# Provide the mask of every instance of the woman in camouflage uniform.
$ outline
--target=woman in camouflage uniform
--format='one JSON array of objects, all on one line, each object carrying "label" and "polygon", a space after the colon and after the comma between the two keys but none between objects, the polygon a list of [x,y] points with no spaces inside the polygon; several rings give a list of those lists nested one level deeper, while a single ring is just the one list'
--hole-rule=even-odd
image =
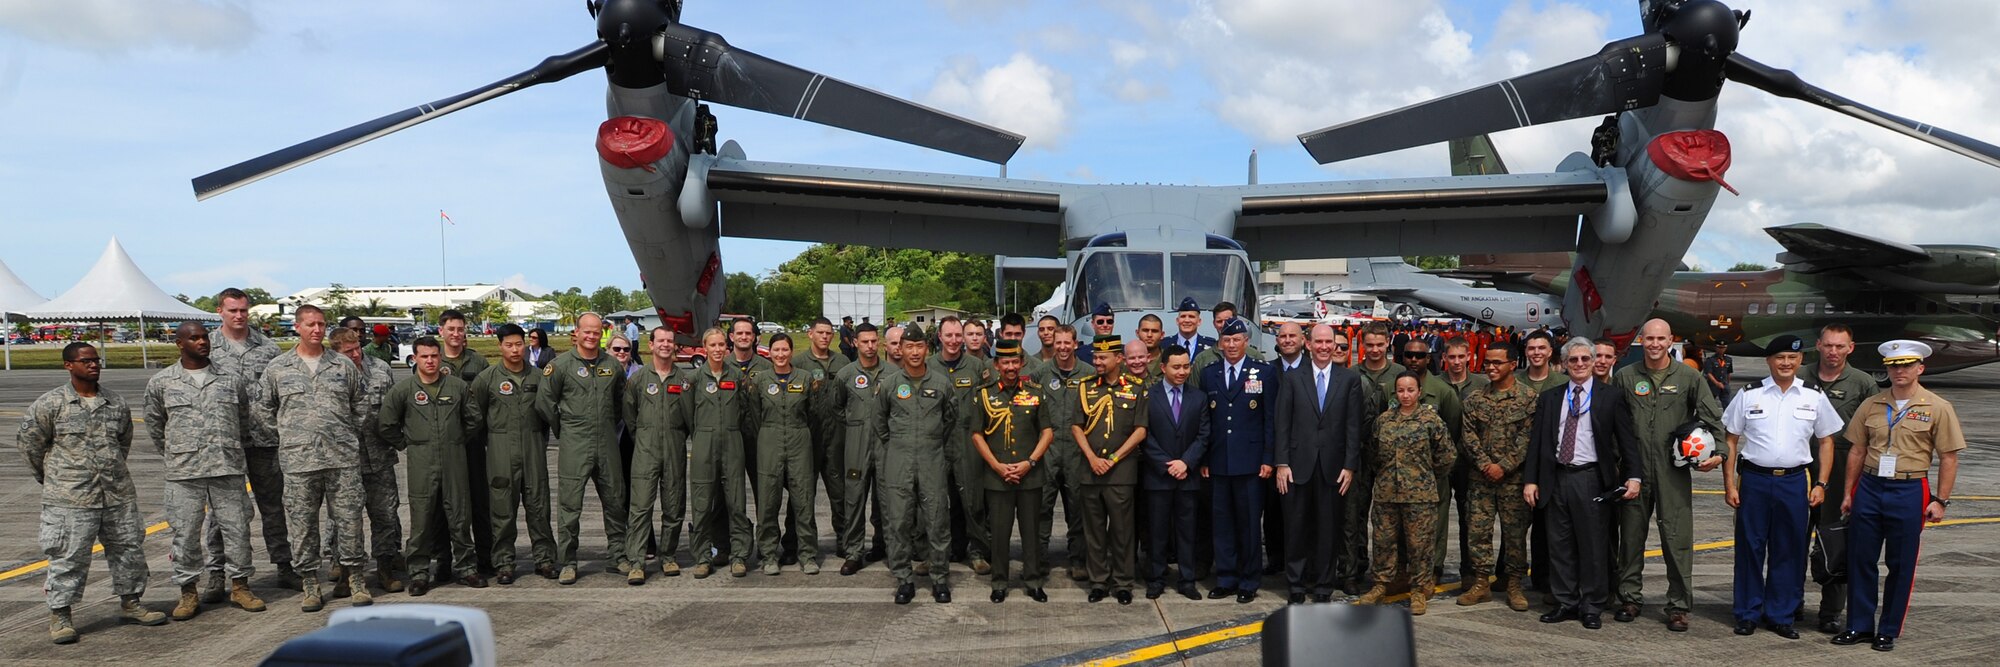
[{"label": "woman in camouflage uniform", "polygon": [[[1384,595],[1387,583],[1403,573],[1413,582],[1410,597],[1411,615],[1423,615],[1435,587],[1435,570],[1438,557],[1435,538],[1440,485],[1458,457],[1450,432],[1433,408],[1420,404],[1420,376],[1404,371],[1395,380],[1397,407],[1378,416],[1375,428],[1374,478],[1372,518],[1375,550],[1373,555],[1374,585],[1356,604],[1377,604]],[[1406,562],[1398,563],[1398,543],[1402,544]]]}]

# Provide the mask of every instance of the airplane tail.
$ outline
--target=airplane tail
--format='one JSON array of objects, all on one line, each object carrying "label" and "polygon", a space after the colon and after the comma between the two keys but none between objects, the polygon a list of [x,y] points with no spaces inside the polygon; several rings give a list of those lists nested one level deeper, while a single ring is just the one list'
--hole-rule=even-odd
[{"label": "airplane tail", "polygon": [[1507,174],[1507,169],[1488,135],[1483,134],[1475,136],[1449,141],[1450,161],[1453,176]]},{"label": "airplane tail", "polygon": [[1419,271],[1397,256],[1354,258],[1348,261],[1348,286],[1353,289],[1406,287],[1411,286],[1410,276],[1421,275]]},{"label": "airplane tail", "polygon": [[1570,253],[1564,252],[1534,253],[1465,254],[1459,256],[1459,270],[1496,271],[1534,271],[1540,269],[1555,269],[1559,270],[1571,268],[1572,260]]}]

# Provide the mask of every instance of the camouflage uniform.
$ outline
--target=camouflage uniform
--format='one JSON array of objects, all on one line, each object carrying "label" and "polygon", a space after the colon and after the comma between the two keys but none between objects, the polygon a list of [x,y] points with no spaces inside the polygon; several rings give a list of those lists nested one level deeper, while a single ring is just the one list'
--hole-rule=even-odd
[{"label": "camouflage uniform", "polygon": [[398,346],[392,343],[374,343],[364,346],[364,354],[369,357],[378,359],[386,363],[393,363],[400,360],[397,356],[399,351]]},{"label": "camouflage uniform", "polygon": [[556,558],[558,566],[567,567],[576,565],[579,529],[586,482],[595,484],[600,501],[607,544],[607,559],[624,562],[626,499],[627,480],[618,449],[618,422],[620,398],[625,377],[615,358],[602,350],[594,360],[584,360],[574,349],[563,353],[543,369],[538,402],[559,444],[558,465],[558,515],[556,525]]},{"label": "camouflage uniform", "polygon": [[[813,433],[818,430],[826,401],[820,397],[826,385],[809,371],[795,367],[782,377],[773,369],[756,371],[749,380],[740,404],[746,425],[756,425],[759,444],[755,470],[758,480],[756,545],[767,573],[777,571],[781,533],[788,528],[801,538],[796,551],[801,563],[817,562],[817,528],[815,510]],[[788,527],[781,506],[787,496],[794,511]]]},{"label": "camouflage uniform", "polygon": [[[987,469],[970,438],[976,415],[973,410],[959,410],[950,429],[944,452],[950,475],[950,486],[953,505],[950,517],[953,537],[949,545],[952,551],[963,551],[970,561],[989,561],[989,529],[982,485]],[[930,372],[943,374],[951,381],[954,405],[970,406],[975,391],[989,383],[993,376],[991,361],[968,350],[963,353],[955,363],[947,364],[940,355],[933,355],[927,361]]]},{"label": "camouflage uniform", "polygon": [[364,402],[362,409],[363,425],[360,433],[361,451],[361,476],[365,497],[364,508],[370,536],[369,551],[378,566],[378,572],[386,582],[391,572],[403,571],[402,560],[403,537],[400,513],[400,491],[395,469],[398,459],[396,452],[380,435],[379,418],[383,398],[393,384],[389,363],[373,357],[363,356]]},{"label": "camouflage uniform", "polygon": [[951,380],[942,373],[928,371],[920,378],[910,378],[904,369],[896,368],[882,374],[876,400],[882,458],[882,481],[889,567],[898,584],[914,584],[912,562],[920,535],[927,542],[929,571],[934,587],[947,585],[949,539],[948,474],[944,450],[957,419]]},{"label": "camouflage uniform", "polygon": [[846,520],[836,520],[839,553],[846,560],[864,562],[867,549],[865,516],[872,516],[878,545],[883,542],[882,509],[878,486],[880,460],[877,435],[875,393],[879,378],[888,365],[880,360],[873,368],[863,367],[859,361],[848,364],[833,377],[833,386],[829,388],[831,401],[829,408],[841,442],[841,458],[836,464],[841,475],[843,502],[838,506]]},{"label": "camouflage uniform", "polygon": [[224,536],[226,576],[234,580],[252,575],[248,537],[250,498],[244,487],[243,441],[247,433],[251,395],[248,381],[240,376],[224,374],[211,365],[197,374],[176,363],[152,377],[147,384],[143,410],[148,433],[163,457],[166,482],[164,493],[167,519],[172,531],[173,584],[181,587],[199,578],[205,557],[202,546],[204,517],[212,517]]},{"label": "camouflage uniform", "polygon": [[[1377,544],[1373,553],[1374,577],[1378,584],[1395,580],[1399,573],[1410,577],[1414,591],[1433,591],[1438,557],[1434,535],[1438,524],[1438,498],[1448,492],[1447,475],[1458,454],[1449,431],[1435,409],[1421,404],[1411,415],[1403,415],[1395,408],[1378,415],[1375,427],[1373,531]],[[1403,545],[1408,562],[1398,563],[1397,544]]]},{"label": "camouflage uniform", "polygon": [[1359,456],[1360,466],[1353,474],[1350,490],[1342,499],[1343,522],[1338,574],[1344,578],[1356,578],[1372,570],[1369,545],[1372,516],[1370,511],[1374,476],[1376,418],[1382,411],[1395,407],[1394,380],[1406,369],[1398,363],[1390,360],[1382,370],[1373,372],[1360,363],[1349,368],[1363,377],[1363,450]]},{"label": "camouflage uniform", "polygon": [[[452,375],[440,375],[437,384],[425,384],[414,374],[398,382],[383,398],[378,431],[393,448],[410,453],[406,467],[411,507],[411,527],[406,556],[416,579],[428,579],[433,569],[433,560],[449,556],[450,572],[460,576],[475,574],[479,570],[473,547],[471,489],[464,475],[467,439],[481,431],[483,420],[464,381]],[[433,555],[432,550],[441,532],[449,542],[449,552]]]},{"label": "camouflage uniform", "polygon": [[[283,498],[283,475],[278,456],[278,436],[270,425],[254,419],[245,425],[249,432],[244,442],[245,474],[253,495],[267,557],[282,568],[291,567],[292,557]],[[232,342],[220,329],[209,332],[211,370],[246,378],[256,391],[268,364],[282,352],[279,346],[254,329],[249,330],[243,343]],[[207,570],[218,574],[224,567],[225,541],[218,525],[211,522],[206,529]]]},{"label": "camouflage uniform", "polygon": [[288,529],[292,537],[293,568],[309,580],[317,574],[320,555],[320,507],[330,499],[331,529],[335,536],[335,563],[356,572],[365,564],[361,520],[365,494],[361,483],[359,434],[366,397],[365,378],[349,359],[329,350],[318,358],[316,372],[295,350],[276,357],[263,373],[255,405],[257,418],[279,434],[278,452],[284,475],[285,503]]},{"label": "camouflage uniform", "polygon": [[555,543],[550,520],[546,425],[547,419],[538,398],[541,375],[535,367],[525,366],[518,374],[498,365],[468,383],[472,402],[484,428],[488,481],[471,487],[471,493],[490,495],[490,516],[472,516],[474,522],[489,522],[492,539],[488,564],[499,573],[510,573],[515,569],[516,510],[525,507],[523,519],[530,537],[532,556],[537,566],[555,566]]},{"label": "camouflage uniform", "polygon": [[[1511,581],[1517,581],[1527,572],[1526,539],[1532,514],[1522,494],[1521,472],[1529,447],[1533,415],[1538,397],[1529,387],[1517,380],[1509,390],[1497,391],[1488,386],[1473,391],[1466,405],[1463,432],[1463,449],[1470,462],[1470,501],[1469,513],[1471,530],[1470,555],[1475,576],[1481,580],[1493,574],[1495,556],[1490,532],[1497,518],[1500,528],[1502,550],[1511,556],[1504,574]],[[1489,481],[1482,469],[1488,464],[1500,466],[1505,471],[1499,482]]]},{"label": "camouflage uniform", "polygon": [[86,586],[94,541],[104,545],[116,595],[143,595],[149,571],[142,548],[144,529],[127,463],[132,437],[131,410],[119,395],[101,387],[96,398],[82,398],[68,382],[36,399],[26,411],[16,440],[37,482],[42,485],[39,542],[48,561],[45,590],[48,607],[61,610],[79,602]]},{"label": "camouflage uniform", "polygon": [[663,378],[652,368],[644,368],[627,380],[622,402],[623,422],[632,430],[635,444],[628,495],[626,560],[643,564],[646,544],[654,540],[653,508],[656,501],[661,505],[661,519],[656,552],[664,563],[675,562],[686,511],[687,483],[688,431],[683,400],[692,383],[690,372],[677,368]]}]

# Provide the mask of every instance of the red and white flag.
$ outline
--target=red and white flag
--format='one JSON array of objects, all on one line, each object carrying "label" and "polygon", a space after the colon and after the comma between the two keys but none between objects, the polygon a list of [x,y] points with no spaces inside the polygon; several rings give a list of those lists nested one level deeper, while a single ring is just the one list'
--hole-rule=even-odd
[{"label": "red and white flag", "polygon": [[451,224],[454,226],[456,225],[442,209],[439,213],[441,221],[447,223]]}]

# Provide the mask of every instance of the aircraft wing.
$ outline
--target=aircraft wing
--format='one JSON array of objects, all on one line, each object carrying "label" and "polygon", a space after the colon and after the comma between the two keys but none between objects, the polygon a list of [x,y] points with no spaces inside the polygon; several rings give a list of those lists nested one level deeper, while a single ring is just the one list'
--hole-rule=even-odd
[{"label": "aircraft wing", "polygon": [[1882,267],[1927,261],[1930,257],[1926,251],[1914,245],[1880,239],[1812,223],[1798,223],[1764,229],[1786,249],[1779,254],[1777,260],[1792,270],[1804,273],[1815,273],[1837,269]]},{"label": "aircraft wing", "polygon": [[1233,235],[1255,260],[1309,259],[1327,257],[1456,254],[1471,246],[1495,253],[1559,251],[1574,249],[1579,216],[1605,203],[1610,189],[1596,173],[1580,171],[1538,174],[1464,176],[1241,186],[1242,204]]},{"label": "aircraft wing", "polygon": [[752,161],[721,157],[707,171],[707,188],[721,207],[721,233],[726,236],[968,252],[1026,257],[1056,257],[1061,247],[1063,184],[999,178]]}]

